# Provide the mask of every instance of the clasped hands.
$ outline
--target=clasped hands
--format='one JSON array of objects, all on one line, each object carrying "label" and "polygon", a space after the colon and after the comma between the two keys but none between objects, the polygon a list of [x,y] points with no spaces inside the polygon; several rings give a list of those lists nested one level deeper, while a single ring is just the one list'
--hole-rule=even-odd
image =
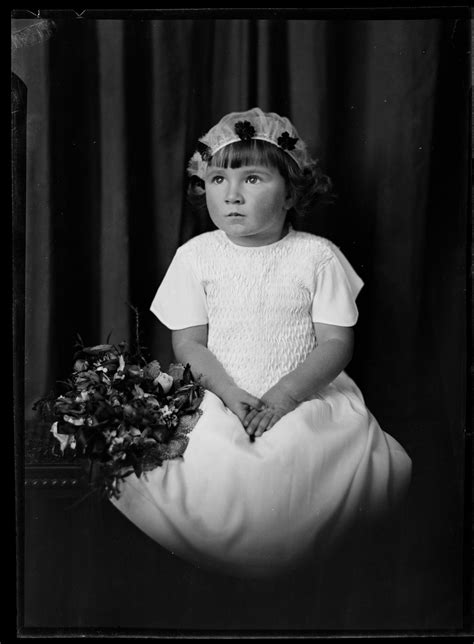
[{"label": "clasped hands", "polygon": [[280,382],[271,388],[260,398],[255,397],[237,386],[232,386],[227,389],[223,398],[224,403],[238,416],[251,440],[255,439],[273,427],[282,417],[296,408],[300,404],[285,386]]}]

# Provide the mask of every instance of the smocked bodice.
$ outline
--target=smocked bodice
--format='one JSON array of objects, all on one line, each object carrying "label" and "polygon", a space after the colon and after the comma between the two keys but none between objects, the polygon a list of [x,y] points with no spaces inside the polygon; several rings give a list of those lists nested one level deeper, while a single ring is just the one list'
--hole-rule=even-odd
[{"label": "smocked bodice", "polygon": [[187,243],[181,250],[185,253],[205,291],[209,317],[208,346],[237,384],[257,396],[262,395],[284,375],[296,368],[315,347],[315,337],[311,312],[317,273],[332,255],[328,242],[321,238],[292,230],[280,241],[266,246],[246,247],[233,244],[221,230],[201,235]]}]

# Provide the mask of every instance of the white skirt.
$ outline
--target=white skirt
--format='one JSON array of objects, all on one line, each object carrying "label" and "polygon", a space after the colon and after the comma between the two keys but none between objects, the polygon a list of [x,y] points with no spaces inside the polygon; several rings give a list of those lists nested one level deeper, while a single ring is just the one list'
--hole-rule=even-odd
[{"label": "white skirt", "polygon": [[383,431],[365,405],[361,392],[344,371],[317,398],[303,403],[285,416],[270,430],[251,443],[238,418],[213,393],[206,391],[201,407],[203,414],[190,434],[188,447],[181,458],[165,461],[163,465],[139,478],[132,474],[121,484],[121,497],[111,501],[125,516],[150,537],[173,553],[199,566],[240,577],[267,577],[284,573],[305,563],[308,557],[323,556],[353,524],[355,519],[374,520],[395,508],[406,493],[411,477],[411,460],[400,444],[392,437]]}]

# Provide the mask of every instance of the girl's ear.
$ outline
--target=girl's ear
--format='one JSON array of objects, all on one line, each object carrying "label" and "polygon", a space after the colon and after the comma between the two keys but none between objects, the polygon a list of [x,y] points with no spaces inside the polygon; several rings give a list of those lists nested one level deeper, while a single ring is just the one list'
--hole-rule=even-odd
[{"label": "girl's ear", "polygon": [[294,199],[291,193],[292,192],[288,192],[285,199],[284,208],[285,210],[289,210],[293,207],[294,203]]},{"label": "girl's ear", "polygon": [[200,195],[204,195],[205,193],[205,182],[200,178],[196,176],[192,176],[191,179],[191,185],[193,190],[195,194]]}]

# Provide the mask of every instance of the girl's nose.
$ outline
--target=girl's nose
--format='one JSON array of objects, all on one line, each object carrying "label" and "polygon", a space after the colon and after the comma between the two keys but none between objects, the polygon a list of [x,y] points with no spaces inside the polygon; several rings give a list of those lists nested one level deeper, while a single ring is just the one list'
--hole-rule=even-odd
[{"label": "girl's nose", "polygon": [[231,203],[242,203],[242,196],[237,184],[235,183],[230,183],[225,198],[225,202],[230,204]]}]

